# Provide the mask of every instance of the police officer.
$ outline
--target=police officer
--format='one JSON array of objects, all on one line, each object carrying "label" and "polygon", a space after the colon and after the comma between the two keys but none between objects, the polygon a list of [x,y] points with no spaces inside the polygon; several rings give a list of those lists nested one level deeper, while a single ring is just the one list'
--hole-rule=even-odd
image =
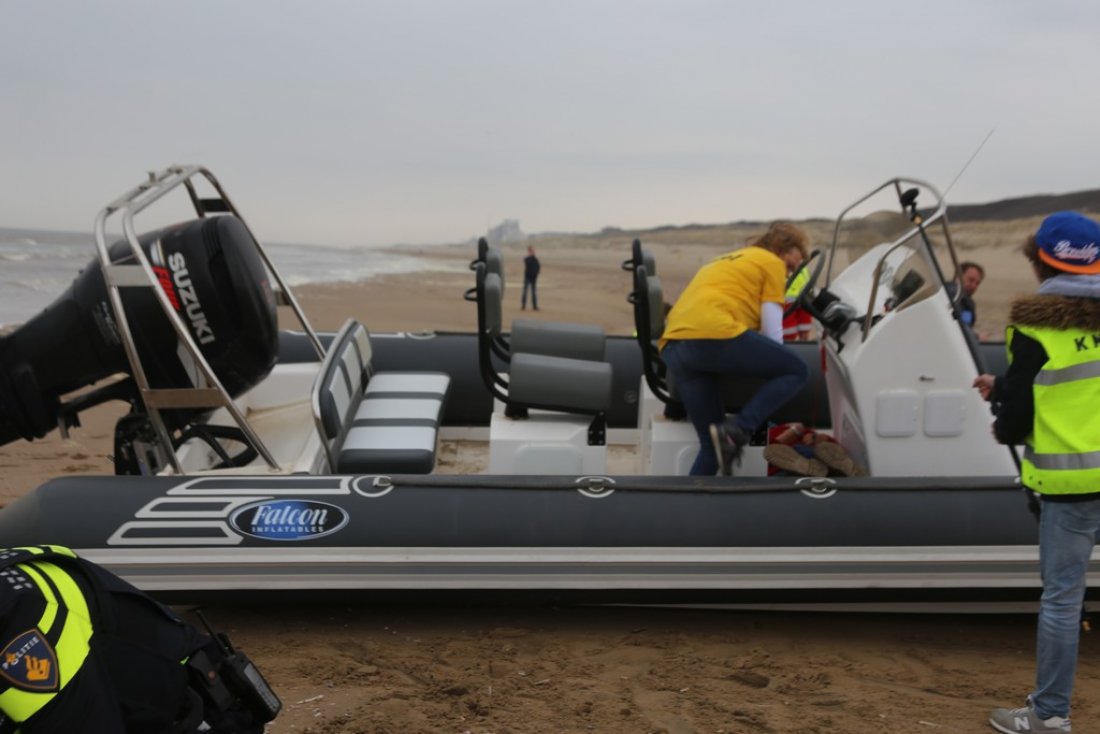
[{"label": "police officer", "polygon": [[98,734],[182,734],[196,731],[259,733],[278,710],[278,700],[267,690],[269,717],[250,710],[239,691],[227,686],[226,657],[235,653],[225,640],[207,636],[129,584],[60,546],[42,546],[0,550],[0,732]]},{"label": "police officer", "polygon": [[1010,364],[1004,377],[980,376],[974,381],[982,396],[999,404],[993,432],[1000,442],[1010,445],[1025,444],[1021,470],[1021,483],[1041,497],[1039,539],[1040,567],[1043,585],[1038,624],[1036,685],[1022,708],[993,710],[989,723],[1000,732],[1070,732],[1070,700],[1074,683],[1082,609],[1088,565],[1100,526],[1100,224],[1075,212],[1058,212],[1046,218],[1023,249],[1041,283],[1038,295],[1016,300],[1011,309],[1011,324],[1006,335]]}]

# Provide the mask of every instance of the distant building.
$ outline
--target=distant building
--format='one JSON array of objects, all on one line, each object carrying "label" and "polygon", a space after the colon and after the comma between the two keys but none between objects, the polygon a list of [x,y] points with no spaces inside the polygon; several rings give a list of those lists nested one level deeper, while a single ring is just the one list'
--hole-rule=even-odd
[{"label": "distant building", "polygon": [[515,219],[505,219],[496,226],[489,229],[485,235],[487,240],[490,245],[497,245],[518,242],[522,242],[526,237],[520,226],[519,221]]}]

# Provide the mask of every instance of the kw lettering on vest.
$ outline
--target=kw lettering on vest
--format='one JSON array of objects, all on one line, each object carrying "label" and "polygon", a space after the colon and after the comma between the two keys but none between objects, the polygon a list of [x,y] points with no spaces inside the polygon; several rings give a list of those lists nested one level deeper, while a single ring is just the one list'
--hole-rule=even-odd
[{"label": "kw lettering on vest", "polygon": [[1091,346],[1087,344],[1089,337],[1087,336],[1075,337],[1074,341],[1077,352],[1089,350],[1087,349],[1094,348],[1100,347],[1100,333],[1091,335]]}]

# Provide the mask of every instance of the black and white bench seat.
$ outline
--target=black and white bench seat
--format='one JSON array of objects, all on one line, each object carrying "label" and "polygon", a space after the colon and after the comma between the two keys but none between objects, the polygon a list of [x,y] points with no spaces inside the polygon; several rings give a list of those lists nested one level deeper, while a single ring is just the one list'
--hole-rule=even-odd
[{"label": "black and white bench seat", "polygon": [[321,366],[313,392],[314,415],[326,452],[331,472],[345,474],[431,473],[434,469],[440,422],[450,382],[448,374],[437,372],[372,372],[369,334],[364,326],[350,319],[335,337]]}]

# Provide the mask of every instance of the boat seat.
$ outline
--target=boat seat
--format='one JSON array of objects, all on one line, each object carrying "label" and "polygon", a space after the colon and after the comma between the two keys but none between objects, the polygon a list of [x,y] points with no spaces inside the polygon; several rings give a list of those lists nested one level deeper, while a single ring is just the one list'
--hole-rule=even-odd
[{"label": "boat seat", "polygon": [[611,403],[612,366],[606,362],[536,353],[512,351],[508,354],[506,381],[497,371],[493,364],[492,344],[502,333],[502,281],[496,273],[487,273],[483,263],[477,266],[477,288],[479,308],[479,359],[483,378],[494,395],[508,406],[510,416],[520,417],[528,408],[593,415],[597,417],[601,435],[605,415]]},{"label": "boat seat", "polygon": [[335,337],[326,354],[314,386],[313,402],[315,419],[325,449],[330,471],[342,474],[428,474],[434,470],[441,418],[450,382],[449,374],[437,372],[372,372],[369,335],[364,326],[350,319]]},{"label": "boat seat", "polygon": [[[518,323],[510,341],[503,335],[503,281],[498,251],[479,241],[479,257],[470,264],[475,273],[475,286],[466,292],[465,299],[477,303],[479,373],[490,394],[503,405],[503,414],[494,413],[490,423],[490,465],[496,473],[532,472],[529,434],[538,436],[540,449],[559,451],[558,459],[539,462],[564,467],[562,456],[583,457],[580,462],[590,474],[606,460],[606,415],[611,405],[613,366],[605,360],[605,340],[602,329],[581,324],[556,324],[532,321],[533,329]],[[576,434],[572,424],[578,424],[584,437],[583,446],[572,446]]]},{"label": "boat seat", "polygon": [[[514,319],[511,325],[510,335],[506,338],[500,333],[495,337],[491,346],[497,357],[507,362],[510,354],[522,352],[574,359],[600,361],[605,359],[606,334],[602,327],[592,324],[547,321],[539,319]],[[478,243],[478,257],[470,263],[471,271],[483,266],[486,275],[494,274],[498,277],[502,300],[505,287],[503,255],[499,248],[490,246],[482,237]],[[476,285],[467,292],[467,300],[477,300],[479,313],[485,308],[484,294]]]},{"label": "boat seat", "polygon": [[518,319],[512,322],[510,344],[511,353],[540,354],[555,357],[599,362],[605,359],[605,334],[603,329],[597,325]]},{"label": "boat seat", "polygon": [[561,406],[572,412],[596,413],[606,411],[610,404],[611,382],[611,365],[607,363],[527,353],[513,354],[509,376],[508,401],[527,405]]},{"label": "boat seat", "polygon": [[686,415],[682,403],[676,394],[669,375],[660,354],[657,344],[665,328],[666,307],[661,282],[656,273],[655,258],[651,251],[644,249],[639,239],[632,241],[632,257],[622,262],[622,268],[632,274],[633,287],[627,298],[633,307],[635,327],[634,332],[642,354],[643,374],[646,383],[653,395],[663,403],[665,416],[675,420],[683,419]]}]

